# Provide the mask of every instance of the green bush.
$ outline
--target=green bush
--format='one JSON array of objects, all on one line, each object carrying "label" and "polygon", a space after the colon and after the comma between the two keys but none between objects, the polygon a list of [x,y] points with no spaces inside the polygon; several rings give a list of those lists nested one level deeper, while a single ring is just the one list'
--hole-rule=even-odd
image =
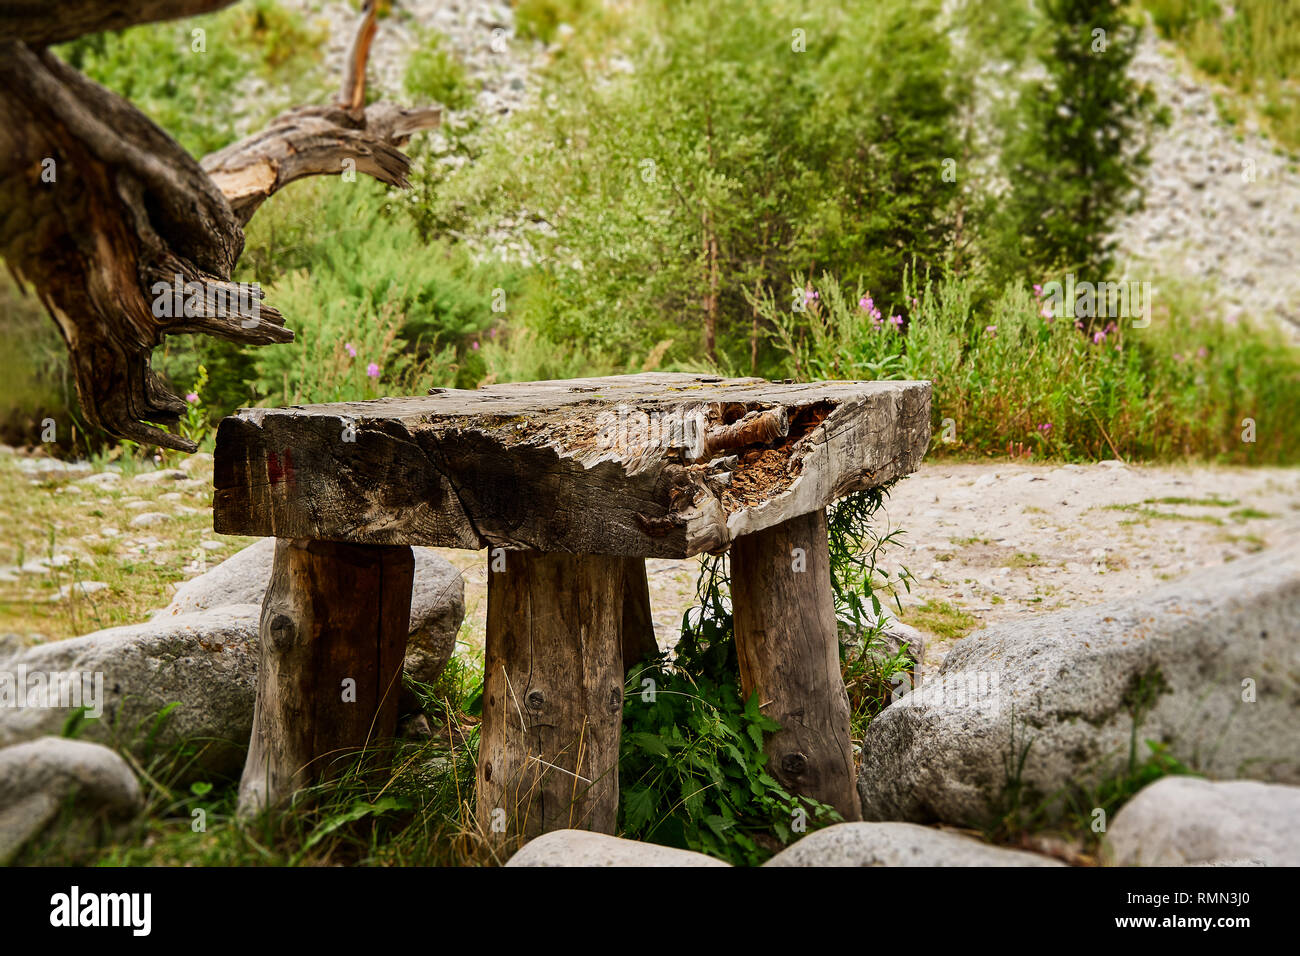
[{"label": "green bush", "polygon": [[858,0],[834,9],[808,2],[723,0],[708,4],[646,0],[599,55],[559,58],[550,70],[537,107],[502,126],[455,176],[433,168],[421,174],[439,179],[420,215],[425,230],[487,236],[504,215],[527,224],[545,282],[534,283],[514,318],[556,341],[577,341],[630,358],[672,338],[666,362],[703,361],[731,369],[771,368],[773,355],[757,330],[747,295],[757,290],[789,300],[784,275],[828,263],[883,290],[896,286],[903,261],[940,261],[953,189],[941,180],[941,165],[953,142],[947,42],[934,24],[935,4]]},{"label": "green bush", "polygon": [[1287,464],[1300,459],[1300,422],[1283,410],[1300,407],[1300,353],[1280,330],[1253,326],[1247,319],[1227,320],[1206,309],[1206,293],[1170,282],[1156,283],[1149,327],[1136,327],[1130,320],[1099,321],[1094,331],[1081,321],[1051,314],[1048,292],[1013,284],[1003,289],[987,311],[975,305],[975,279],[905,276],[903,302],[877,317],[860,289],[847,296],[830,275],[808,283],[804,311],[785,311],[771,298],[757,302],[796,377],[928,379],[933,382],[932,413],[935,438],[930,453],[1005,454],[1084,460],[1112,457],[1158,460],[1198,457],[1236,463]]},{"label": "green bush", "polygon": [[[317,101],[332,92],[324,82],[319,67],[326,34],[304,22],[302,17],[270,0],[255,0],[209,15],[133,27],[123,31],[87,35],[55,48],[62,57],[90,78],[127,98],[197,158],[205,155],[264,125],[273,115],[294,104]],[[249,78],[262,81],[256,93],[247,88]]]},{"label": "green bush", "polygon": [[404,90],[413,102],[421,104],[438,103],[451,110],[462,110],[473,102],[473,94],[468,85],[463,65],[447,47],[446,37],[435,31],[422,31],[419,44],[408,60],[404,77]]},{"label": "green bush", "polygon": [[550,43],[556,40],[561,23],[574,27],[592,15],[592,0],[517,0],[514,7],[515,30],[519,35]]},{"label": "green bush", "polygon": [[[757,865],[806,832],[843,819],[832,807],[788,793],[768,771],[763,737],[781,726],[762,714],[758,696],[742,699],[726,556],[705,559],[697,587],[697,604],[684,615],[680,639],[670,663],[667,655],[629,669],[620,756],[620,829],[626,837],[697,850],[739,865]],[[852,736],[859,740],[869,720],[887,705],[904,672],[914,670],[915,664],[903,652],[888,659],[864,651],[876,642],[883,625],[883,606],[910,580],[904,569],[892,579],[883,565],[883,555],[898,533],[879,534],[874,523],[888,488],[878,488],[845,496],[828,510],[828,527],[831,579],[840,633],[842,668],[850,702]]]},{"label": "green bush", "polygon": [[1110,270],[1114,246],[1113,227],[1122,214],[1136,209],[1140,201],[1138,173],[1146,161],[1147,129],[1154,110],[1152,95],[1127,75],[1141,32],[1131,21],[1126,0],[1047,0],[1033,40],[1045,78],[1037,75],[1021,84],[1017,98],[1002,112],[1001,121],[1008,131],[1000,148],[1003,172],[1012,189],[1004,196],[988,197],[987,253],[999,263],[996,276],[1025,278],[1052,269],[1078,269],[1095,281]]},{"label": "green bush", "polygon": [[394,214],[390,191],[370,181],[327,178],[294,184],[268,202],[248,226],[246,250],[236,273],[237,280],[261,283],[268,303],[282,311],[295,341],[276,346],[240,347],[206,337],[167,338],[154,362],[182,394],[191,387],[201,363],[211,379],[203,401],[216,418],[244,405],[353,400],[393,394],[421,394],[432,386],[474,387],[489,374],[478,350],[503,324],[504,316],[493,311],[494,303],[512,301],[521,282],[515,270],[497,264],[476,264],[463,249],[441,241],[424,242],[407,216]]},{"label": "green bush", "polygon": [[1275,0],[1245,0],[1223,5],[1211,0],[1143,0],[1162,36],[1175,41],[1194,65],[1251,101],[1262,115],[1266,128],[1293,154],[1300,150],[1300,10],[1294,3],[1280,3]]}]

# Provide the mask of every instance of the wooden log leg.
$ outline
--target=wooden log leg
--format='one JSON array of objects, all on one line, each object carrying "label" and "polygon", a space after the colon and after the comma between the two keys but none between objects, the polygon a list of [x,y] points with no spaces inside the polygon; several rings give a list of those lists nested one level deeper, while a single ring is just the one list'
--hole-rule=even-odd
[{"label": "wooden log leg", "polygon": [[644,558],[626,557],[617,560],[623,562],[624,572],[623,586],[624,590],[622,628],[622,664],[625,671],[634,664],[659,653],[655,634],[648,588],[648,581]]},{"label": "wooden log leg", "polygon": [[252,739],[240,787],[239,812],[246,815],[283,803],[294,792],[322,777],[334,761],[394,736],[412,595],[413,559],[410,547],[353,545],[303,539],[277,540],[271,581],[262,606],[257,692]]},{"label": "wooden log leg", "polygon": [[825,512],[819,510],[738,539],[732,546],[731,569],[735,630],[743,694],[758,692],[762,712],[781,724],[783,729],[770,735],[765,744],[771,774],[789,791],[831,805],[847,820],[860,820],[861,812],[854,778],[848,701],[840,670],[837,625],[831,586]]},{"label": "wooden log leg", "polygon": [[572,827],[614,833],[618,802],[618,762],[623,696],[621,637],[624,568],[621,561],[598,556],[520,552],[508,552],[504,570],[489,570],[484,690],[477,786],[478,816],[481,828],[494,837],[521,836],[528,838],[556,829]]}]

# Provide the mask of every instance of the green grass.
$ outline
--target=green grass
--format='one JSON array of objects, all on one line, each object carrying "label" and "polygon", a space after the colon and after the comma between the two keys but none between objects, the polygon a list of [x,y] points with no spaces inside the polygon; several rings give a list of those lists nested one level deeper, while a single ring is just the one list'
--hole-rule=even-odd
[{"label": "green grass", "polygon": [[1241,545],[1250,553],[1256,553],[1262,550],[1266,547],[1266,541],[1258,535],[1250,534],[1237,535],[1231,534],[1225,534],[1220,537],[1225,543],[1232,544]]},{"label": "green grass", "polygon": [[915,608],[909,610],[907,614],[907,623],[944,639],[956,639],[964,636],[974,629],[979,623],[978,619],[968,612],[947,602],[931,600]]},{"label": "green grass", "polygon": [[1198,498],[1175,496],[1144,499],[1143,504],[1157,504],[1206,507],[1231,507],[1240,503],[1236,500],[1224,499],[1213,497]]},{"label": "green grass", "polygon": [[1144,522],[1148,520],[1165,520],[1206,523],[1216,525],[1222,525],[1223,521],[1215,515],[1194,515],[1166,512],[1139,504],[1132,503],[1128,504],[1115,504],[1103,506],[1104,510],[1111,510],[1135,514],[1139,517],[1121,522],[1122,525]]},{"label": "green grass", "polygon": [[1229,516],[1234,520],[1240,522],[1252,520],[1276,518],[1274,514],[1250,507],[1237,509],[1232,511]]},{"label": "green grass", "polygon": [[337,759],[320,783],[297,794],[292,805],[247,821],[236,817],[239,781],[196,774],[185,747],[146,758],[118,749],[140,776],[146,799],[145,811],[123,824],[113,827],[100,820],[85,821],[79,808],[72,806],[38,840],[25,847],[16,865],[179,866],[380,866],[495,865],[503,862],[510,848],[493,844],[475,819],[473,795],[477,745],[477,720],[462,713],[476,680],[466,680],[465,668],[481,680],[481,665],[451,666],[435,687],[412,685],[435,731],[429,739],[400,741],[394,752],[378,747]]},{"label": "green grass", "polygon": [[1175,42],[1194,67],[1228,86],[1239,100],[1228,107],[1233,114],[1247,108],[1259,114],[1265,126],[1282,146],[1293,152],[1300,151],[1300,9],[1285,0],[1236,0],[1231,4],[1233,16],[1227,17],[1226,5],[1210,0],[1143,0],[1162,36]]},{"label": "green grass", "polygon": [[[860,302],[866,291],[825,274],[804,279],[818,296],[808,314],[783,313],[774,302],[760,303],[760,316],[777,328],[776,338],[789,353],[789,373],[797,379],[840,378],[929,379],[932,383],[932,434],[953,439],[932,441],[928,455],[963,458],[1020,455],[1052,460],[1200,460],[1244,464],[1290,464],[1300,456],[1300,420],[1277,410],[1300,406],[1300,350],[1277,328],[1219,317],[1210,290],[1172,281],[1152,282],[1149,325],[1136,325],[1126,319],[1099,322],[1096,328],[1044,313],[1046,301],[1030,289],[1012,284],[988,301],[970,278],[911,277],[905,285],[906,302],[888,305],[904,324],[868,322]],[[1261,426],[1253,441],[1243,441],[1246,420],[1270,422],[1268,435]]]},{"label": "green grass", "polygon": [[[212,529],[210,464],[195,468],[187,481],[140,484],[131,479],[132,470],[124,467],[122,480],[110,488],[93,488],[59,473],[36,479],[17,468],[11,455],[0,456],[0,520],[8,530],[0,544],[0,567],[66,556],[69,562],[44,574],[19,574],[16,581],[0,583],[0,632],[37,633],[54,640],[108,627],[139,622],[171,600],[173,587],[234,553],[255,539],[215,534]],[[130,520],[145,511],[169,515],[163,523],[140,529],[130,528]],[[84,595],[75,588],[79,582],[107,583],[108,588]],[[220,546],[212,551],[200,547],[201,541],[214,541]],[[61,587],[71,587],[68,598],[54,599]],[[129,544],[156,538],[156,547]],[[175,494],[180,500],[165,500],[162,496]]]}]

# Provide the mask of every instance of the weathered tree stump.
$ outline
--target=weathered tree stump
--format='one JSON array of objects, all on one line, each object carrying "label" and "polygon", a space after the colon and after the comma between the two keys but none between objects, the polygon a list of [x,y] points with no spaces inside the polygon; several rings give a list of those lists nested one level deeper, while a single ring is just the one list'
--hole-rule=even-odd
[{"label": "weathered tree stump", "polygon": [[382,101],[366,105],[365,66],[380,10],[373,0],[363,3],[341,90],[335,104],[300,107],[279,116],[269,128],[198,161],[123,97],[90,81],[46,46],[88,33],[205,12],[228,5],[232,0],[141,0],[129,3],[94,0],[43,0],[0,4],[0,254],[20,284],[31,283],[64,338],[85,418],[123,438],[193,452],[193,440],[157,426],[177,423],[187,406],[150,367],[150,354],[167,335],[204,333],[245,344],[287,343],[294,338],[282,315],[263,300],[260,288],[229,281],[245,243],[243,228],[263,201],[289,183],[305,176],[362,172],[392,186],[406,187],[410,161],[400,150],[413,134],[440,125],[441,107],[406,109]]},{"label": "weathered tree stump", "polygon": [[732,548],[731,575],[735,633],[743,694],[758,693],[762,712],[783,726],[765,741],[770,773],[786,790],[833,806],[848,821],[862,818],[853,769],[849,705],[841,676],[837,625],[830,575],[825,511],[802,515],[736,540]]},{"label": "weathered tree stump", "polygon": [[505,569],[489,571],[488,617],[477,798],[480,827],[495,835],[531,837],[556,828],[579,828],[614,833],[618,804],[618,758],[623,702],[622,629],[624,564],[608,557],[512,552],[505,557]]},{"label": "weathered tree stump", "polygon": [[394,735],[411,606],[413,559],[409,546],[362,546],[321,541],[280,539],[277,543],[271,581],[264,600],[260,622],[259,666],[253,732],[240,790],[239,809],[244,815],[282,804],[296,791],[326,774],[334,761],[349,759],[366,746],[383,745]]}]

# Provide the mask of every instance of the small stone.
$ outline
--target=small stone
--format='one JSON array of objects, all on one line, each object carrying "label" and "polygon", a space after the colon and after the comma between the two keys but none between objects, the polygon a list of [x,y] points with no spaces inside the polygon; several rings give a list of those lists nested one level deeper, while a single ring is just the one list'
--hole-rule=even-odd
[{"label": "small stone", "polygon": [[576,829],[563,829],[544,834],[526,844],[506,863],[506,867],[724,867],[730,864],[703,854]]},{"label": "small stone", "polygon": [[168,520],[170,516],[166,514],[158,512],[144,512],[131,519],[129,526],[135,528],[144,528],[153,526],[159,524]]},{"label": "small stone", "polygon": [[179,469],[167,469],[139,473],[133,479],[134,483],[147,485],[179,480],[186,478],[186,472]]},{"label": "small stone", "polygon": [[833,825],[809,834],[773,857],[764,865],[769,867],[922,866],[967,867],[1054,867],[1065,865],[1058,860],[1025,851],[992,846],[972,837],[909,823],[887,822],[851,822]]},{"label": "small stone", "polygon": [[1114,818],[1107,834],[1108,861],[1118,865],[1167,866],[1190,865],[1237,865],[1300,866],[1300,787],[1249,781],[1212,781],[1194,777],[1170,776],[1148,785],[1123,807]]},{"label": "small stone", "polygon": [[0,749],[0,866],[7,865],[28,841],[41,832],[71,799],[83,810],[115,816],[124,816],[138,811],[144,803],[139,785],[127,763],[116,752],[98,744],[52,736],[45,736],[31,741]]},{"label": "small stone", "polygon": [[57,593],[50,598],[50,602],[65,600],[75,594],[79,596],[85,596],[105,590],[109,587],[108,583],[96,581],[82,581],[60,587]]},{"label": "small stone", "polygon": [[183,472],[188,473],[192,472],[195,468],[213,462],[213,457],[210,453],[198,452],[188,457],[179,463],[178,468]]}]

